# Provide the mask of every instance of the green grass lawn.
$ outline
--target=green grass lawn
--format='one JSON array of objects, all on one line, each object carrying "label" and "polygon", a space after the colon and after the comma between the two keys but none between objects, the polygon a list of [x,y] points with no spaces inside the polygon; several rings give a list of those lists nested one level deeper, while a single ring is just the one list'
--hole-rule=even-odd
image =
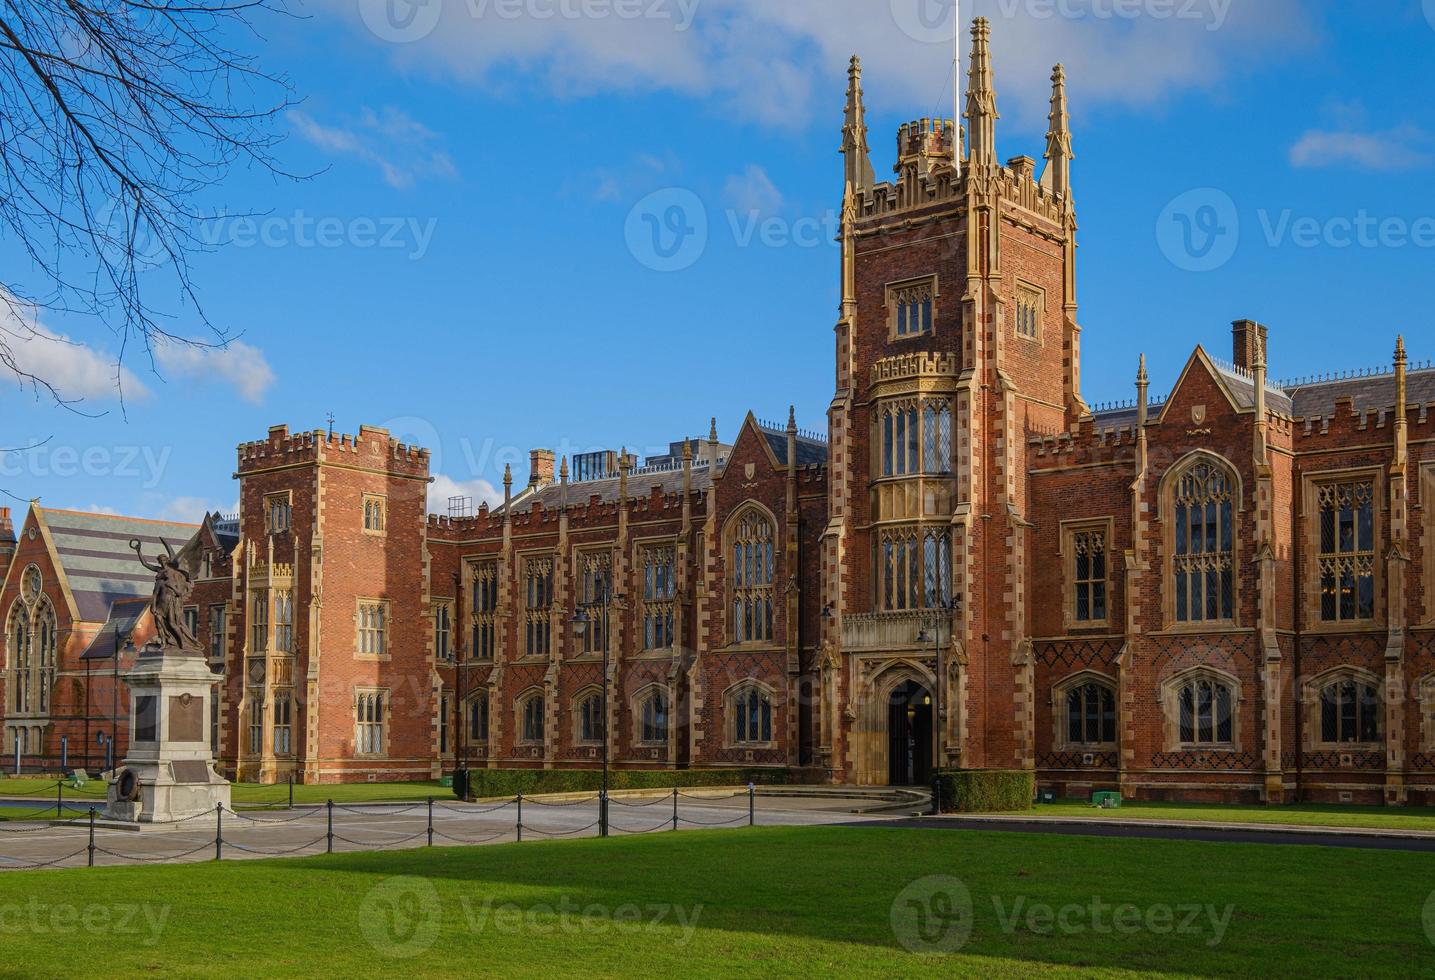
[{"label": "green grass lawn", "polygon": [[[0,977],[73,975],[76,948],[102,948],[105,974],[160,973],[189,976],[531,976],[576,973],[601,976],[954,975],[1397,976],[1435,972],[1435,951],[1421,921],[1435,878],[1435,855],[1353,849],[1110,839],[878,828],[765,828],[294,859],[0,874],[0,927],[4,932]],[[957,946],[968,928],[968,941],[951,953],[911,953],[901,938]]]},{"label": "green grass lawn", "polygon": [[1101,810],[1081,801],[1061,801],[1050,804],[1043,803],[1027,812],[1033,815],[1081,818],[1247,823],[1296,826],[1317,826],[1424,831],[1435,832],[1435,808],[1423,807],[1394,808],[1340,804],[1243,805],[1143,802],[1124,801],[1119,809]]}]

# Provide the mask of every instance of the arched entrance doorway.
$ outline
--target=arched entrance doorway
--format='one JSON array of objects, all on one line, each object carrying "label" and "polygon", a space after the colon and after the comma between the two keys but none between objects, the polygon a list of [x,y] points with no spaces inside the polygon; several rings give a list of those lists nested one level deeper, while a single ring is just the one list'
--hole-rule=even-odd
[{"label": "arched entrance doorway", "polygon": [[926,687],[915,681],[907,681],[894,689],[889,699],[888,714],[888,740],[889,784],[894,785],[927,785],[932,779],[933,746],[935,733],[932,697]]}]

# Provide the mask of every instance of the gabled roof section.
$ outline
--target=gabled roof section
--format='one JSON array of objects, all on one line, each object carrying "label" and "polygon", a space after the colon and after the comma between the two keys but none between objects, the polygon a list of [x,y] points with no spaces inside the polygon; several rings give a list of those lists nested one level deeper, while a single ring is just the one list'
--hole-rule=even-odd
[{"label": "gabled roof section", "polygon": [[[797,434],[796,461],[798,466],[826,464],[828,458],[828,444],[825,438],[814,432],[799,430]],[[784,467],[788,466],[787,451],[788,447],[786,427],[754,419],[761,436],[766,440],[777,466]]]},{"label": "gabled roof section", "polygon": [[109,619],[112,604],[118,599],[148,597],[153,589],[154,576],[140,565],[129,545],[130,540],[139,540],[147,558],[162,550],[162,538],[178,553],[199,529],[197,525],[52,509],[35,506],[34,510],[52,551],[52,558],[74,603],[74,613],[81,622],[103,623]]},{"label": "gabled roof section", "polygon": [[[1197,345],[1160,412],[1159,420],[1164,422],[1167,413],[1190,376],[1192,371],[1198,368],[1205,371],[1215,383],[1233,409],[1239,413],[1249,413],[1255,410],[1255,381],[1252,375],[1229,363],[1221,361],[1209,355],[1202,346]],[[1266,389],[1267,406],[1271,410],[1288,415],[1293,413],[1290,396],[1282,389],[1267,382]]]},{"label": "gabled roof section", "polygon": [[125,642],[149,608],[151,600],[147,597],[115,600],[111,605],[110,610],[102,628],[93,638],[81,656],[82,661],[109,660],[114,658],[117,648]]}]

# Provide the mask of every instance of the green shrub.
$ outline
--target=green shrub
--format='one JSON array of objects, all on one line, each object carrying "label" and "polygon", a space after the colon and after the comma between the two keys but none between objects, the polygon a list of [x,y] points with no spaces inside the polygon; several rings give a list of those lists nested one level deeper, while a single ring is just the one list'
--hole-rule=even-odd
[{"label": "green shrub", "polygon": [[[602,770],[576,769],[482,769],[469,769],[469,798],[479,798],[575,792],[597,792],[602,786]],[[787,768],[763,768],[756,769],[622,770],[609,770],[609,787],[614,790],[683,787],[768,785],[786,785],[792,780]]]},{"label": "green shrub", "polygon": [[946,770],[939,773],[936,780],[940,812],[980,813],[1029,810],[1035,797],[1035,773],[1030,771],[982,770]]}]

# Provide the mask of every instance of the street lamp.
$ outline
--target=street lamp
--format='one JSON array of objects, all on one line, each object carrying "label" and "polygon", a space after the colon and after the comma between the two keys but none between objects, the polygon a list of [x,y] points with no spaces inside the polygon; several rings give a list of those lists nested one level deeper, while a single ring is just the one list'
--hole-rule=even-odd
[{"label": "street lamp", "polygon": [[934,609],[930,610],[930,620],[932,626],[929,632],[926,615],[917,638],[919,644],[932,643],[934,655],[936,675],[934,713],[936,726],[934,772],[943,766],[943,744],[944,724],[942,694],[944,676],[941,637],[941,627],[945,618],[950,629],[950,616],[957,607],[957,600],[949,601],[939,601]]},{"label": "street lamp", "polygon": [[617,597],[611,596],[605,579],[600,578],[593,580],[597,598],[589,602],[576,604],[575,612],[570,621],[576,635],[581,641],[592,620],[587,610],[597,605],[601,612],[601,617],[598,622],[602,632],[602,670],[603,674],[601,720],[602,742],[602,780],[599,805],[599,828],[601,837],[608,837],[609,738],[608,722],[609,716],[609,622],[610,604]]}]

